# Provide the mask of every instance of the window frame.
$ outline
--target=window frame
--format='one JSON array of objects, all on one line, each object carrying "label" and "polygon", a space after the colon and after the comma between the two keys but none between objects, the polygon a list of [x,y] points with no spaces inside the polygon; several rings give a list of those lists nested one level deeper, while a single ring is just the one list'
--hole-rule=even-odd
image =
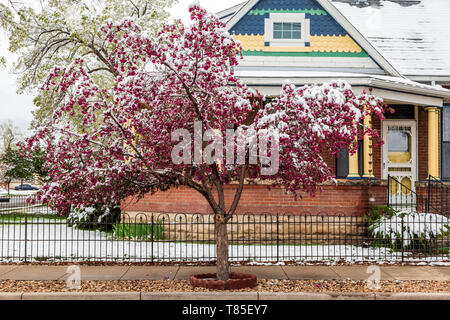
[{"label": "window frame", "polygon": [[[269,18],[265,18],[265,22],[264,41],[272,47],[305,47],[307,43],[310,44],[310,19],[307,19],[305,13],[270,13]],[[301,39],[278,39],[274,38],[274,23],[301,23]]]}]

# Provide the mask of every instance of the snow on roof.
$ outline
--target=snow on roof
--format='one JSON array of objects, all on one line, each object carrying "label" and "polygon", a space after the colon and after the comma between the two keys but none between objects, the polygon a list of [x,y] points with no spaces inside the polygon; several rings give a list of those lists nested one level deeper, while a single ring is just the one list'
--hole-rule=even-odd
[{"label": "snow on roof", "polygon": [[246,4],[247,0],[243,2],[238,4],[234,6],[216,13],[216,14],[222,21],[226,23],[244,4]]},{"label": "snow on roof", "polygon": [[407,79],[399,77],[377,75],[373,75],[353,73],[331,72],[313,71],[284,71],[280,72],[279,70],[255,70],[239,69],[236,70],[236,75],[243,79],[265,79],[266,84],[274,84],[278,83],[280,79],[301,79],[307,81],[304,83],[314,83],[323,80],[327,81],[335,79],[344,79],[353,85],[362,85],[375,86],[381,84],[387,88],[396,89],[408,92],[414,92],[420,94],[426,94],[447,99],[450,99],[450,91],[440,86],[433,86],[420,83]]},{"label": "snow on roof", "polygon": [[450,76],[450,0],[330,0],[335,6],[375,47],[389,61],[405,76]]}]

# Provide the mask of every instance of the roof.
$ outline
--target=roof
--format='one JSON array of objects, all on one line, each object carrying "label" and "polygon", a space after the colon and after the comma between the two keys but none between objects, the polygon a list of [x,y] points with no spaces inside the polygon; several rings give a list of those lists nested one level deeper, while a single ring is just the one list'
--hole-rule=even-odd
[{"label": "roof", "polygon": [[437,86],[433,86],[420,83],[404,78],[388,76],[351,73],[335,72],[307,71],[284,71],[281,73],[276,70],[263,70],[259,71],[251,70],[236,70],[236,75],[240,78],[250,80],[248,84],[281,86],[282,82],[286,79],[297,80],[297,84],[307,84],[320,83],[334,79],[340,79],[345,80],[353,86],[361,85],[396,90],[400,92],[407,92],[442,98],[447,100],[450,99],[450,90]]},{"label": "roof", "polygon": [[236,70],[236,75],[248,85],[266,96],[275,96],[279,95],[282,84],[287,80],[298,86],[314,84],[319,84],[335,80],[344,80],[352,86],[353,92],[357,95],[370,91],[374,95],[383,99],[388,103],[412,104],[417,105],[442,107],[446,102],[450,102],[450,90],[443,89],[442,87],[426,85],[402,78],[397,77],[351,73],[312,71],[286,71],[281,74],[275,70],[270,71],[264,70]]},{"label": "roof", "polygon": [[242,7],[246,2],[247,1],[244,1],[234,6],[221,11],[216,13],[217,16],[225,23],[230,19],[232,15]]},{"label": "roof", "polygon": [[405,76],[427,76],[450,77],[450,29],[449,25],[450,15],[450,0],[330,0],[337,9],[370,41],[373,46]]}]

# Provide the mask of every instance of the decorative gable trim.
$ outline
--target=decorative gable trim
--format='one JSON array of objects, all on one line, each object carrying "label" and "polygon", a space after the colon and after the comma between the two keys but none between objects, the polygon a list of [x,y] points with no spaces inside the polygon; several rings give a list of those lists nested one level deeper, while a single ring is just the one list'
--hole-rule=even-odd
[{"label": "decorative gable trim", "polygon": [[[394,67],[394,66],[385,59],[381,54],[343,15],[336,7],[327,0],[316,0],[336,21],[367,53],[385,72],[392,76],[403,77]],[[258,0],[250,0],[239,9],[230,19],[226,25],[226,29],[230,30],[260,1]]]}]

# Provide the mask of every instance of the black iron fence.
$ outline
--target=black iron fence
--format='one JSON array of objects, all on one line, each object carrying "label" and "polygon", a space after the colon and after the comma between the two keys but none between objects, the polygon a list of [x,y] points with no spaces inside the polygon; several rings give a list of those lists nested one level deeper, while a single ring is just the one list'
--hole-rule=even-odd
[{"label": "black iron fence", "polygon": [[[8,202],[0,202],[0,262],[112,261],[117,262],[193,262],[214,261],[216,257],[214,215],[190,214],[150,214],[122,215],[120,221],[111,221],[106,217],[93,221],[70,219],[59,216],[43,206],[25,204],[17,198]],[[398,216],[388,210],[378,210],[365,217],[325,213],[321,215],[298,214],[269,215],[234,215],[228,226],[230,260],[259,263],[293,261],[313,262],[325,261],[431,261],[435,262],[450,261],[449,250],[449,220],[446,216],[431,214],[414,214]]]},{"label": "black iron fence", "polygon": [[450,216],[450,186],[445,184],[439,179],[430,175],[427,181],[427,212],[438,212],[445,215]]},{"label": "black iron fence", "polygon": [[426,180],[426,184],[417,189],[413,190],[412,186],[404,184],[398,179],[392,176],[388,176],[387,199],[387,205],[394,210],[403,211],[407,211],[424,212],[438,214],[446,216],[450,216],[450,187],[435,177],[431,176]]}]

